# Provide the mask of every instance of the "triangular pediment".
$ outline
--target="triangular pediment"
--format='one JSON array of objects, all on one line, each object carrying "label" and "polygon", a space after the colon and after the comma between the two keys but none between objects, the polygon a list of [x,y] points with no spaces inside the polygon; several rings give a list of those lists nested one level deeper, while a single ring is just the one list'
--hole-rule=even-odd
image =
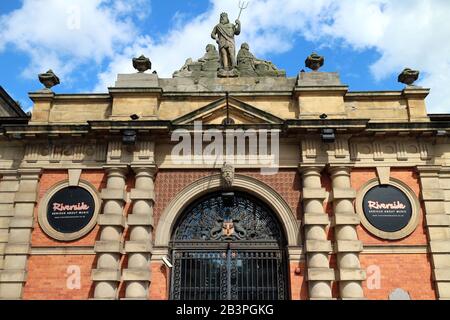
[{"label": "triangular pediment", "polygon": [[18,105],[0,85],[0,118],[13,118],[26,117],[26,115]]},{"label": "triangular pediment", "polygon": [[227,115],[233,120],[235,124],[279,124],[283,123],[283,119],[277,117],[267,112],[239,100],[235,98],[229,97],[227,102],[227,98],[224,97],[196,110],[173,120],[173,124],[182,125],[192,124],[196,121],[200,121],[204,124],[216,125],[222,125],[223,120],[227,118]]}]

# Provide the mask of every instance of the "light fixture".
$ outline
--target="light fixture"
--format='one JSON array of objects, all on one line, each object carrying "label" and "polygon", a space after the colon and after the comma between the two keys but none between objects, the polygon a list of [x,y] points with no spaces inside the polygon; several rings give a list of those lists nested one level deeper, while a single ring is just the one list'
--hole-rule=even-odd
[{"label": "light fixture", "polygon": [[334,142],[336,137],[335,136],[335,129],[329,128],[325,128],[321,129],[321,138],[324,143],[332,143]]},{"label": "light fixture", "polygon": [[165,256],[163,257],[162,258],[162,259],[164,263],[168,268],[172,268],[173,266],[172,264],[166,256]]},{"label": "light fixture", "polygon": [[122,133],[122,142],[127,145],[133,145],[136,143],[137,135],[136,131],[134,130],[124,130]]}]

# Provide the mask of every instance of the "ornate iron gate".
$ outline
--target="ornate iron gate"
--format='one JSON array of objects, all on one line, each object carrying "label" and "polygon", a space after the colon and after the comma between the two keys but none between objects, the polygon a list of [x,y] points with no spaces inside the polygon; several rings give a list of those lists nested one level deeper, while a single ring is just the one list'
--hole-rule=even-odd
[{"label": "ornate iron gate", "polygon": [[175,300],[279,300],[286,299],[287,292],[285,256],[283,248],[284,240],[278,223],[270,210],[258,200],[246,194],[240,193],[231,193],[223,194],[218,193],[202,198],[190,207],[181,218],[172,239],[172,254],[173,266],[171,282],[171,298]]}]

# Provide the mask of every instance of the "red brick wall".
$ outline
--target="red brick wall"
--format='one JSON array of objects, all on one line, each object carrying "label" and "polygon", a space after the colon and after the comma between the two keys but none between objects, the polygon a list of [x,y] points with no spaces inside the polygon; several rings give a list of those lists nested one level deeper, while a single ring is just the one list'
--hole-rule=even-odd
[{"label": "red brick wall", "polygon": [[[419,244],[426,245],[427,243],[427,239],[423,216],[423,211],[420,207],[419,218],[419,222],[418,226],[414,232],[406,238],[394,241],[380,239],[371,234],[362,226],[358,226],[358,235],[360,239],[365,244],[374,244],[419,245]],[[398,179],[405,183],[413,190],[419,199],[420,187],[417,174],[410,168],[391,169],[391,177]],[[351,176],[351,182],[354,189],[358,190],[369,180],[377,177],[375,169],[353,169]]]},{"label": "red brick wall", "polygon": [[[408,291],[412,299],[435,299],[436,297],[431,276],[432,268],[429,258],[427,254],[366,254],[362,253],[359,258],[364,269],[371,265],[375,265],[379,267],[381,272],[381,289],[369,289],[366,281],[363,282],[365,295],[370,299],[388,299],[389,293],[398,287]],[[366,245],[394,245],[398,246],[427,245],[427,238],[424,220],[423,209],[420,207],[418,227],[412,234],[400,240],[386,240],[378,238],[367,231],[362,225],[357,228],[359,239]],[[393,168],[391,171],[391,177],[398,179],[409,186],[414,192],[419,199],[420,190],[420,186],[416,172],[411,168]],[[358,190],[368,181],[377,177],[375,169],[353,169],[351,176],[352,187]]]},{"label": "red brick wall", "polygon": [[[28,277],[24,289],[23,299],[32,300],[80,300],[87,299],[93,296],[93,288],[91,278],[91,271],[94,265],[95,255],[31,255],[28,261]],[[79,266],[80,270],[80,289],[68,289],[67,282],[69,280],[68,266]]]},{"label": "red brick wall", "polygon": [[[160,170],[156,176],[155,185],[155,205],[154,209],[155,227],[161,215],[164,210],[173,198],[182,190],[190,184],[204,177],[214,174],[218,174],[219,170],[197,170],[193,171],[179,170]],[[300,195],[300,179],[296,169],[292,170],[280,170],[278,174],[274,175],[261,175],[259,170],[238,170],[236,173],[253,177],[267,184],[280,194],[288,204],[299,219],[301,214]]]},{"label": "red brick wall", "polygon": [[[93,289],[91,278],[91,271],[95,266],[95,255],[31,255],[28,262],[28,276],[24,291],[24,299],[88,299],[92,297]],[[38,203],[35,209],[35,223],[31,240],[32,248],[55,247],[84,247],[93,248],[99,232],[99,227],[97,226],[89,233],[83,237],[75,241],[65,242],[55,240],[47,236],[40,227],[38,221],[38,207],[42,198],[49,189],[59,182],[68,179],[67,170],[47,170],[43,172],[40,182],[38,194]],[[96,188],[100,191],[105,185],[105,174],[100,170],[82,171],[81,179],[88,181]],[[66,283],[68,277],[67,268],[72,265],[80,267],[81,273],[81,289],[68,289]]]},{"label": "red brick wall", "polygon": [[[307,283],[305,279],[306,273],[306,267],[304,262],[295,263],[297,262],[292,262],[289,267],[290,281],[290,289],[291,293],[290,296],[292,300],[306,300],[308,296],[308,287]],[[296,269],[298,269],[299,273],[296,273]]]},{"label": "red brick wall", "polygon": [[378,266],[381,274],[381,279],[380,288],[375,288],[371,285],[367,286],[369,280],[372,284],[371,278],[372,274],[368,274],[368,281],[366,281],[363,282],[364,293],[368,299],[386,300],[391,292],[397,288],[401,288],[409,293],[412,300],[419,300],[436,299],[436,295],[432,283],[432,277],[429,259],[426,254],[362,254],[360,257],[361,264],[364,269],[372,265]]},{"label": "red brick wall", "polygon": [[[93,296],[93,287],[90,278],[92,269],[95,265],[95,255],[34,255],[29,258],[28,277],[24,293],[24,299],[87,299]],[[371,265],[379,265],[382,277],[380,289],[369,289],[365,280],[364,285],[365,294],[371,299],[385,299],[392,290],[399,287],[409,291],[413,299],[435,299],[431,278],[431,266],[426,254],[361,254],[362,267],[366,268]],[[219,170],[159,170],[155,182],[155,228],[162,213],[172,199],[184,188],[193,182],[203,177],[219,173]],[[254,177],[270,186],[283,197],[296,215],[301,219],[301,184],[299,175],[295,169],[286,169],[273,176],[260,175],[259,170],[239,170],[237,173]],[[70,242],[62,242],[51,239],[41,230],[37,222],[37,206],[35,212],[36,223],[32,235],[32,247],[92,247],[99,235],[98,227],[81,239]],[[409,237],[396,241],[390,241],[379,239],[369,233],[362,227],[358,227],[358,235],[364,244],[379,245],[426,245],[427,240],[421,211],[419,227]],[[149,292],[149,299],[168,299],[168,274],[163,264],[154,261],[151,265],[152,280]],[[307,283],[305,279],[305,263],[290,263],[289,269],[291,299],[307,299]],[[44,171],[40,182],[39,193],[39,201],[53,185],[68,178],[66,170]],[[411,169],[392,169],[392,176],[408,184],[419,195],[420,189],[416,175]],[[376,177],[375,169],[354,169],[351,175],[352,186],[357,190],[367,181]],[[79,265],[81,270],[81,289],[72,291],[66,287],[67,268],[71,265]],[[100,170],[83,171],[81,178],[88,181],[101,191],[106,182],[104,172]],[[326,191],[331,191],[331,180],[323,174],[322,183]],[[325,202],[324,207],[327,214],[332,215],[332,203]],[[333,282],[333,297],[338,298],[338,282]],[[334,241],[334,228],[328,228],[328,239]],[[128,190],[133,187],[134,180],[131,175],[127,182]],[[119,289],[119,296],[124,297],[125,288],[122,282]],[[330,266],[335,267],[335,255],[330,256]],[[128,202],[125,209],[125,214],[130,213],[131,207]],[[124,257],[121,264],[124,269],[127,263]],[[128,239],[128,230],[125,230],[124,239]],[[298,275],[295,271],[296,267],[301,271]]]},{"label": "red brick wall", "polygon": [[[87,299],[92,297],[93,287],[90,279],[91,271],[95,266],[94,255],[41,255],[29,257],[29,274],[24,295],[24,299]],[[155,226],[162,212],[175,195],[191,183],[203,177],[213,174],[217,174],[219,170],[198,170],[194,171],[176,170],[159,170],[155,182]],[[253,177],[266,183],[282,195],[295,213],[300,217],[300,200],[298,175],[296,170],[281,170],[279,174],[274,176],[265,176],[260,174],[258,169],[238,172]],[[71,242],[61,242],[48,237],[42,230],[37,222],[38,206],[36,206],[35,215],[35,227],[32,234],[32,248],[47,247],[92,247],[99,236],[99,226],[95,227],[91,232],[82,238]],[[152,275],[149,297],[153,299],[168,299],[167,275],[165,268],[161,264],[153,263],[151,267]],[[40,180],[38,204],[49,189],[59,182],[68,179],[67,170],[46,170]],[[82,273],[82,290],[70,290],[66,288],[66,268],[71,265],[79,265]],[[90,182],[100,191],[106,184],[106,176],[103,171],[83,171],[81,178]],[[294,278],[292,296],[297,298],[305,297],[307,291],[302,276],[296,275],[292,272]],[[125,293],[125,287],[122,283],[119,288],[119,296],[123,297]],[[127,179],[127,189],[133,188],[134,179]],[[131,207],[129,203],[125,206],[125,214],[129,213]],[[122,259],[122,268],[126,268],[126,259]],[[129,230],[125,230],[124,239],[128,238]]]},{"label": "red brick wall", "polygon": [[[68,179],[68,175],[67,170],[47,170],[49,171],[44,171],[41,177],[38,194],[38,204],[35,209],[34,215],[35,219],[34,229],[32,233],[32,247],[43,247],[56,246],[60,247],[69,246],[93,246],[98,235],[99,227],[98,225],[89,233],[80,239],[74,241],[66,242],[55,240],[46,235],[39,226],[38,219],[38,208],[40,203],[46,192],[56,184],[60,182]],[[97,190],[101,190],[105,185],[106,181],[104,171],[96,170],[92,170],[88,171],[84,171],[80,178],[90,182]]]},{"label": "red brick wall", "polygon": [[167,300],[169,297],[168,276],[169,272],[163,263],[153,262],[151,264],[152,279],[150,288],[149,293],[149,299],[154,300]]}]

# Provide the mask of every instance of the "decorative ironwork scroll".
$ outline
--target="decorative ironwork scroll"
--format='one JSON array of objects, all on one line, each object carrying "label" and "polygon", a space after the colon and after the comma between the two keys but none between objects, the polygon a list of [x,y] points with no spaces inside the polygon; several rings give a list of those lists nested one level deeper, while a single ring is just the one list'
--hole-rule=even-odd
[{"label": "decorative ironwork scroll", "polygon": [[173,253],[173,265],[171,283],[171,298],[175,300],[282,300],[287,298],[285,253],[283,249],[285,242],[277,220],[269,208],[257,199],[244,193],[236,192],[228,192],[211,194],[198,200],[187,209],[179,221],[172,238]]},{"label": "decorative ironwork scroll", "polygon": [[175,242],[181,241],[216,240],[251,241],[270,241],[283,242],[282,233],[276,220],[273,214],[265,205],[255,198],[243,193],[236,192],[231,194],[226,195],[232,199],[224,197],[220,192],[201,199],[189,207],[179,223],[173,238]]}]

